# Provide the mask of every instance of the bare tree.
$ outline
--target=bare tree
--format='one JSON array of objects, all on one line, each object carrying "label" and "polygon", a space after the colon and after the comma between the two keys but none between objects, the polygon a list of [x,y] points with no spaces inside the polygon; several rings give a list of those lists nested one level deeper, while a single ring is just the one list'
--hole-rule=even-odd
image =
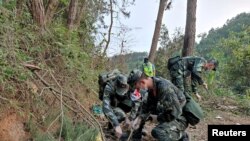
[{"label": "bare tree", "polygon": [[82,18],[87,6],[87,0],[81,0],[81,4],[78,5],[80,5],[75,19],[75,26],[78,27],[80,26],[80,21],[81,23]]},{"label": "bare tree", "polygon": [[70,2],[68,16],[67,23],[69,30],[73,29],[74,25],[75,17],[76,19],[77,10],[78,6],[77,8],[78,2],[78,0],[71,0]]},{"label": "bare tree", "polygon": [[55,13],[58,6],[59,2],[58,0],[49,0],[48,5],[46,10],[46,14],[45,18],[46,22],[45,20],[46,25],[50,24]]},{"label": "bare tree", "polygon": [[168,4],[168,0],[160,0],[160,2],[158,12],[157,19],[156,21],[154,33],[151,46],[149,57],[149,60],[152,62],[154,62],[155,55],[157,48],[158,41],[160,33],[160,31],[162,23],[162,19],[164,14],[165,8],[167,8]]},{"label": "bare tree", "polygon": [[108,38],[106,42],[106,45],[103,52],[103,56],[105,56],[106,53],[111,39],[111,33],[113,25],[113,2],[114,1],[110,0],[110,24],[108,32]]},{"label": "bare tree", "polygon": [[45,14],[44,9],[43,0],[30,0],[31,11],[32,13],[33,19],[41,29],[44,29],[45,27]]},{"label": "bare tree", "polygon": [[193,49],[195,42],[196,25],[196,14],[197,0],[187,0],[187,8],[186,21],[185,34],[184,39],[184,43],[182,52],[182,56],[187,56],[192,54],[193,53]]}]

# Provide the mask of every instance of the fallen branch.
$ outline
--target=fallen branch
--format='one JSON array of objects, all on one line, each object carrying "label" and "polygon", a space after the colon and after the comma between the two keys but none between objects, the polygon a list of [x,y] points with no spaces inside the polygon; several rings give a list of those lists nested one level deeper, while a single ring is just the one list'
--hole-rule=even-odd
[{"label": "fallen branch", "polygon": [[37,70],[41,70],[41,68],[37,66],[31,64],[23,63],[22,65],[33,71]]},{"label": "fallen branch", "polygon": [[7,99],[7,98],[0,96],[0,99],[7,101],[11,103],[11,100]]},{"label": "fallen branch", "polygon": [[58,141],[59,140],[60,141],[61,139],[62,131],[63,127],[63,123],[64,119],[63,121],[64,116],[63,105],[62,92],[62,87],[61,89],[60,100],[61,114],[61,127],[59,137]]},{"label": "fallen branch", "polygon": [[[87,111],[85,107],[77,100],[74,98],[74,99],[77,103],[78,104],[82,107],[85,111],[86,112],[91,116],[98,125],[101,133],[102,139],[104,141],[105,141],[105,138],[101,125],[95,117]],[[74,94],[70,91],[70,92],[72,95]]]},{"label": "fallen branch", "polygon": [[[77,113],[79,112],[75,110],[65,102],[63,101],[64,106],[65,106],[69,109],[75,113]],[[91,121],[90,121],[84,117],[83,118],[83,120],[90,125],[94,127],[95,127],[95,124]],[[57,93],[54,92],[56,91],[52,91],[52,92],[57,99],[60,100],[60,98],[59,98]],[[84,113],[82,113],[83,115],[84,116]],[[81,111],[80,110],[80,112],[81,112]]]},{"label": "fallen branch", "polygon": [[48,132],[52,125],[58,120],[61,115],[61,112],[51,123],[48,127],[46,131]]},{"label": "fallen branch", "polygon": [[[51,86],[48,82],[43,79],[35,70],[34,73],[40,80],[41,80],[43,84],[49,88],[52,92],[56,92],[55,93],[53,93],[59,101],[61,99],[56,95],[58,94],[54,94],[56,93],[60,94],[60,91],[52,87]],[[87,122],[88,124],[95,127],[95,124],[91,121],[89,122]],[[70,107],[66,104],[65,103],[66,107],[68,107],[70,110],[71,110],[75,112],[77,111],[73,110],[73,108],[69,108]],[[71,99],[72,100],[74,99],[66,95],[62,95],[65,96],[66,96],[66,97]],[[88,121],[86,119],[83,120]],[[91,125],[90,123],[91,122]]]},{"label": "fallen branch", "polygon": [[[61,90],[63,90],[61,85],[59,84],[54,75],[50,72],[50,74],[53,79]],[[92,125],[95,127],[95,125],[91,120]],[[71,98],[69,99],[73,100],[69,95],[68,98]],[[83,112],[82,112],[83,114],[85,113]],[[65,94],[64,96],[66,96]],[[61,94],[62,94],[62,93],[61,92]],[[90,125],[91,125],[91,124],[90,123]]]},{"label": "fallen branch", "polygon": [[[33,72],[42,82],[45,86],[49,87],[49,89],[59,94],[61,94],[61,96],[64,96],[76,102],[87,114],[88,115],[96,122],[100,131],[102,138],[103,141],[105,141],[105,138],[101,125],[95,117],[90,113],[88,111],[78,100],[73,97],[73,98],[65,94],[64,94],[58,90],[52,87],[51,86],[48,82],[43,79],[36,71],[33,71]],[[56,82],[59,87],[62,88],[59,84],[56,80],[54,76],[52,75],[53,78]],[[70,91],[70,92],[72,95],[74,94]],[[94,124],[93,124],[94,126],[96,125]],[[33,70],[35,69],[30,69]],[[29,66],[28,68],[30,68]],[[64,89],[60,89],[62,90]],[[84,115],[84,112],[83,113]]]}]

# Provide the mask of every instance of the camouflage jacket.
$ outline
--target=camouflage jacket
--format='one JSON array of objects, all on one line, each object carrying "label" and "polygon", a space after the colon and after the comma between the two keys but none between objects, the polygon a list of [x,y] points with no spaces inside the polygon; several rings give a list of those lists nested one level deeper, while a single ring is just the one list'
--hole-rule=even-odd
[{"label": "camouflage jacket", "polygon": [[[157,118],[159,122],[168,122],[178,118],[182,113],[182,109],[185,104],[186,100],[184,94],[175,86],[169,81],[165,79],[161,78],[153,77],[154,85],[154,90],[150,91],[149,92],[148,96],[147,101],[146,103],[142,105],[142,113],[146,113],[157,114],[159,118]],[[156,93],[156,95],[153,94]]]},{"label": "camouflage jacket", "polygon": [[123,103],[124,101],[127,102],[131,102],[131,106],[132,104],[132,103],[129,97],[127,96],[123,97],[125,98],[120,99],[117,95],[115,91],[115,86],[114,82],[108,82],[104,89],[103,100],[103,111],[106,116],[112,124],[114,126],[118,126],[119,124],[119,122],[113,110],[113,108],[117,107],[119,103]]},{"label": "camouflage jacket", "polygon": [[137,100],[132,100],[132,108],[130,114],[128,118],[131,120],[134,120],[140,113],[141,115],[142,110],[142,106],[146,103],[147,103],[148,91],[142,90],[140,91],[141,97],[141,98]]},{"label": "camouflage jacket", "polygon": [[183,62],[183,69],[184,73],[183,71],[185,77],[187,77],[191,75],[191,80],[192,92],[196,92],[197,90],[198,83],[200,85],[204,83],[204,82],[201,76],[202,69],[203,65],[207,62],[203,57],[199,57],[189,56],[188,57],[184,57],[182,58]]}]

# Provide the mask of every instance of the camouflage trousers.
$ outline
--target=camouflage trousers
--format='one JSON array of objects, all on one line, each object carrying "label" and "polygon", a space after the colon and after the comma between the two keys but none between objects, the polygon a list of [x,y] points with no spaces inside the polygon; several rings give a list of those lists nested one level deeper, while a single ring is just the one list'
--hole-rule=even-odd
[{"label": "camouflage trousers", "polygon": [[125,120],[126,116],[125,112],[121,109],[121,108],[117,107],[113,109],[113,111],[117,118],[119,122],[120,123]]},{"label": "camouflage trousers", "polygon": [[[125,112],[120,108],[118,107],[114,108],[113,109],[114,115],[115,115],[119,123],[120,123],[125,120],[126,116]],[[108,128],[110,129],[114,128],[113,127],[112,123],[110,122],[109,121]]]},{"label": "camouflage trousers", "polygon": [[[176,120],[170,122],[166,122],[158,124],[151,132],[152,136],[160,141],[185,141],[181,138],[186,135],[185,130],[188,126],[188,124],[186,118],[182,116],[180,116],[180,118]],[[138,129],[133,132],[132,141],[141,141],[143,133],[142,132],[143,129],[146,122],[146,121],[143,117],[142,120]]]},{"label": "camouflage trousers", "polygon": [[181,67],[180,64],[177,64],[173,65],[169,71],[170,71],[171,81],[174,85],[182,91],[185,92],[189,93],[190,91],[189,80],[190,82],[190,77],[186,77],[188,76],[184,77],[184,74],[185,76],[184,72],[183,72]]},{"label": "camouflage trousers", "polygon": [[185,130],[187,127],[188,126],[187,121],[185,117],[181,116],[181,117],[175,120],[170,122],[166,122],[158,124],[152,131],[151,133],[153,137],[157,139],[159,141],[177,141],[181,140],[181,139],[185,134]]}]

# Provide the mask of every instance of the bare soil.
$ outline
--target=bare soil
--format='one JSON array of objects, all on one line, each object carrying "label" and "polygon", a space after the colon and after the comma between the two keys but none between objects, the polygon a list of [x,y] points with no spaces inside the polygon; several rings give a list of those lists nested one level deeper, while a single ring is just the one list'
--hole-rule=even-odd
[{"label": "bare soil", "polygon": [[29,135],[25,132],[24,127],[23,120],[14,112],[10,113],[7,113],[6,116],[1,119],[0,120],[0,140],[3,141],[26,141],[28,139]]}]

